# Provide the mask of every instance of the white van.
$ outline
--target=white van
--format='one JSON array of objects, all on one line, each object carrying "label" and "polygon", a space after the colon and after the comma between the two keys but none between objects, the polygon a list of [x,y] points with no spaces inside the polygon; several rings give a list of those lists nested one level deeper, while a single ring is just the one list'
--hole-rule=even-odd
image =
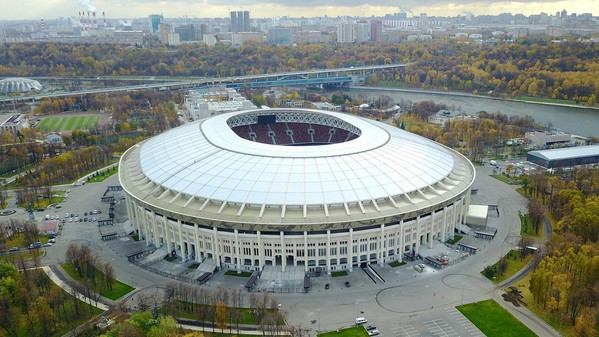
[{"label": "white van", "polygon": [[367,319],[364,317],[359,317],[355,319],[356,324],[362,324],[367,323]]},{"label": "white van", "polygon": [[45,220],[49,220],[50,219],[50,215],[48,214],[46,214],[45,219]]}]

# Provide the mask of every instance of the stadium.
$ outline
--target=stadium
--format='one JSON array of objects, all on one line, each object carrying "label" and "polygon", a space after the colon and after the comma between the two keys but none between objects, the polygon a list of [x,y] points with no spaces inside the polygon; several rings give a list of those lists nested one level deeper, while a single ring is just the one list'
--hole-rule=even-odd
[{"label": "stadium", "polygon": [[389,125],[351,115],[306,109],[259,109],[224,114],[183,125],[134,146],[124,153],[120,160],[119,179],[124,190],[129,220],[147,246],[156,246],[187,261],[191,259],[200,262],[210,259],[220,268],[254,271],[271,266],[284,272],[286,267],[293,266],[309,271],[349,270],[365,264],[402,261],[404,254],[418,254],[421,245],[432,247],[434,241],[446,241],[463,223],[470,201],[470,189],[475,177],[474,166],[459,153],[429,140]]}]

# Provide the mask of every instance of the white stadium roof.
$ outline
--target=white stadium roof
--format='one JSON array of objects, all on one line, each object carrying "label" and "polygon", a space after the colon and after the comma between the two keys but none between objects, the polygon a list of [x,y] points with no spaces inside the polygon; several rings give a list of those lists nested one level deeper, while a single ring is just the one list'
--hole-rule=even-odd
[{"label": "white stadium roof", "polygon": [[25,93],[23,92],[28,92],[32,90],[42,90],[43,88],[41,84],[36,80],[31,79],[27,78],[20,78],[16,77],[14,78],[7,78],[0,80],[0,94],[10,94],[16,92]]},{"label": "white stadium roof", "polygon": [[[199,198],[234,203],[256,205],[329,205],[368,201],[403,195],[430,187],[445,180],[454,168],[454,157],[447,149],[429,140],[394,127],[349,115],[333,114],[361,130],[361,135],[353,140],[336,144],[305,146],[285,146],[259,143],[241,138],[227,125],[227,119],[241,113],[237,112],[218,116],[202,121],[187,124],[150,139],[142,145],[140,152],[140,166],[145,176],[155,184],[169,190],[174,194],[178,193]],[[318,110],[319,114],[332,114]]]},{"label": "white stadium roof", "polygon": [[[148,210],[184,221],[229,227],[236,224],[246,229],[257,230],[289,229],[322,230],[329,224],[337,223],[343,226],[367,226],[379,221],[390,222],[431,212],[450,205],[470,188],[475,176],[474,167],[462,154],[427,139],[386,124],[345,114],[305,109],[258,109],[220,115],[178,127],[134,146],[125,152],[121,158],[119,180],[127,194]],[[270,127],[284,133],[280,122],[288,122],[298,133],[289,145],[266,144],[250,140]],[[316,133],[308,144],[299,139],[302,131],[310,132],[306,124],[321,136],[325,133],[347,135],[344,142],[325,144],[317,141]],[[285,141],[273,136],[272,141]],[[275,115],[277,124],[270,124]],[[294,140],[305,145],[295,145]]]}]

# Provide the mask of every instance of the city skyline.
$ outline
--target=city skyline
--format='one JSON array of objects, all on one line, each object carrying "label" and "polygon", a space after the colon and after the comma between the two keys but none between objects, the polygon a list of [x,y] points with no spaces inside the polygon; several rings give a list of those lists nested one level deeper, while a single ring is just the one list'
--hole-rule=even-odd
[{"label": "city skyline", "polygon": [[320,1],[312,0],[298,1],[284,0],[276,3],[271,0],[235,0],[224,5],[214,0],[205,0],[201,2],[190,2],[186,0],[155,1],[151,0],[137,0],[126,2],[111,0],[60,0],[48,1],[32,0],[25,3],[19,3],[20,10],[4,11],[0,16],[0,20],[28,20],[51,19],[62,17],[76,17],[79,11],[85,11],[101,13],[105,12],[109,18],[127,18],[146,17],[150,14],[161,13],[166,17],[191,17],[206,18],[227,17],[231,10],[250,10],[252,18],[278,17],[282,16],[297,17],[318,17],[326,15],[333,17],[342,16],[381,16],[392,13],[405,12],[410,16],[425,13],[430,16],[485,15],[494,15],[505,13],[531,15],[543,12],[552,15],[564,9],[569,13],[590,13],[597,16],[596,7],[592,2],[583,0],[567,1],[525,1],[458,0],[453,2],[434,0],[407,0],[400,3],[396,0],[381,0],[375,5],[366,0],[333,0],[324,5]]}]

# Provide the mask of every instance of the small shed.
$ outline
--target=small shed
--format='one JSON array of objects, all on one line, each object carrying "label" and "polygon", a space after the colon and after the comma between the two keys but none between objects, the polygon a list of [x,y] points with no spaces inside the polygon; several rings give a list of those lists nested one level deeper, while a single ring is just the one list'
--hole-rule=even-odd
[{"label": "small shed", "polygon": [[466,217],[466,224],[471,227],[480,229],[486,227],[488,212],[488,205],[470,205]]}]

